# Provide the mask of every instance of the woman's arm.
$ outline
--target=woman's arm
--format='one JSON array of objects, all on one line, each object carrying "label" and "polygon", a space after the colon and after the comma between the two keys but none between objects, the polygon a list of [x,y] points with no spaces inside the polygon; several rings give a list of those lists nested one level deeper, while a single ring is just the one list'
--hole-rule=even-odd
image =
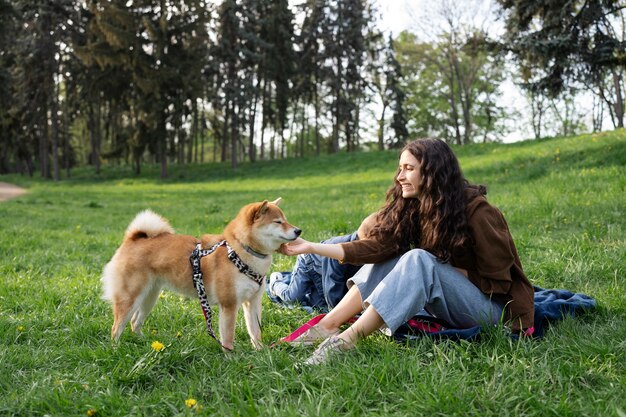
[{"label": "woman's arm", "polygon": [[301,238],[299,238],[294,241],[287,244],[282,245],[279,252],[285,255],[292,256],[307,253],[313,253],[322,256],[335,259],[342,261],[345,256],[344,250],[341,244],[335,244],[313,243]]},{"label": "woman's arm", "polygon": [[[292,256],[307,253],[313,253],[318,255],[343,261],[345,257],[345,252],[342,246],[338,244],[313,243],[300,238],[290,243],[282,245],[279,252],[285,255]],[[363,220],[357,231],[359,239],[365,239],[366,236],[375,224],[377,212],[371,214]]]}]

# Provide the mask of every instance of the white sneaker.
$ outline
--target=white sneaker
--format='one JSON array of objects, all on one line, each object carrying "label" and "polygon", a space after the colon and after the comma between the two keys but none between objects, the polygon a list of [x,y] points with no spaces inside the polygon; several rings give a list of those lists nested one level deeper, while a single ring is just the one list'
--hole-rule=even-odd
[{"label": "white sneaker", "polygon": [[275,297],[277,296],[275,292],[274,291],[274,285],[276,281],[280,281],[284,278],[281,272],[273,272],[270,276],[269,281],[268,288],[271,295]]},{"label": "white sneaker", "polygon": [[309,358],[303,362],[303,365],[320,365],[341,354],[354,348],[355,346],[336,336],[331,336],[322,342]]}]

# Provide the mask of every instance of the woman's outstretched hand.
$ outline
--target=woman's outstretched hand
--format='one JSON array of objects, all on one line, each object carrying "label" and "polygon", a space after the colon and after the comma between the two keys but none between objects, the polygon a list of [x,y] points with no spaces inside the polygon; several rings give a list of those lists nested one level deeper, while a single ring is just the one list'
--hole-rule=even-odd
[{"label": "woman's outstretched hand", "polygon": [[311,253],[311,242],[301,238],[297,238],[297,239],[289,243],[281,245],[281,246],[278,252],[288,256],[293,256],[305,253]]}]

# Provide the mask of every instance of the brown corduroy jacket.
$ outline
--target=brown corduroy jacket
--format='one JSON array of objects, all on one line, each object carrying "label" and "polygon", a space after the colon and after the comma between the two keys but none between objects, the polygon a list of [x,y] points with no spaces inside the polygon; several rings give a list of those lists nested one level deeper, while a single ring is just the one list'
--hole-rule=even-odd
[{"label": "brown corduroy jacket", "polygon": [[[532,327],[534,318],[534,292],[533,287],[525,275],[507,223],[502,214],[497,208],[488,203],[483,194],[476,187],[468,187],[466,193],[468,200],[466,213],[474,244],[463,251],[458,251],[451,256],[450,265],[468,271],[468,279],[485,294],[500,302],[505,303],[505,321],[515,331]],[[381,242],[370,238],[366,238],[342,244],[345,254],[343,262],[354,264],[379,263],[400,255],[389,242]],[[365,230],[373,226],[374,216],[369,216],[366,224],[361,224],[359,235],[366,235]]]}]

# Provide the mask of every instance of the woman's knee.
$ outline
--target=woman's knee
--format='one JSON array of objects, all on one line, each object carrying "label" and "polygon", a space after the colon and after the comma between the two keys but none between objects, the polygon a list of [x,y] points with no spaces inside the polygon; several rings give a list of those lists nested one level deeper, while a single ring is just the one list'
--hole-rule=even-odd
[{"label": "woman's knee", "polygon": [[401,257],[399,262],[402,262],[415,264],[415,263],[419,264],[430,265],[436,263],[436,257],[429,252],[423,249],[414,249],[407,252]]}]

